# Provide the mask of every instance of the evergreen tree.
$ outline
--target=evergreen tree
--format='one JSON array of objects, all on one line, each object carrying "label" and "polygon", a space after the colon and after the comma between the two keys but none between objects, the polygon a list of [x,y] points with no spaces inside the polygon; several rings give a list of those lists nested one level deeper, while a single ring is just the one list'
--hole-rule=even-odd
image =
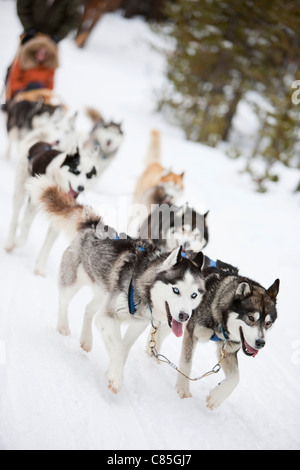
[{"label": "evergreen tree", "polygon": [[168,77],[171,87],[161,101],[161,107],[170,109],[185,131],[189,139],[214,145],[223,140],[228,140],[239,102],[251,91],[258,92],[272,111],[268,111],[256,105],[255,109],[262,123],[256,144],[253,148],[252,156],[261,155],[267,160],[266,177],[274,160],[300,167],[300,153],[296,145],[299,138],[299,111],[291,102],[291,83],[300,76],[297,66],[300,54],[300,42],[298,34],[300,30],[300,1],[286,0],[261,1],[247,0],[243,2],[239,0],[179,0],[175,3],[168,1],[166,13],[173,22],[167,26],[171,36],[176,40],[176,47],[173,53],[168,56]]}]

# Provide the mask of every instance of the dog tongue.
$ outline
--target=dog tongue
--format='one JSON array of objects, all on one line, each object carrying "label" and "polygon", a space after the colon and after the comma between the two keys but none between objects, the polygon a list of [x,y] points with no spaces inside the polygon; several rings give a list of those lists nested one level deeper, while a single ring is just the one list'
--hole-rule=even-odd
[{"label": "dog tongue", "polygon": [[245,344],[247,349],[250,354],[251,352],[253,359],[258,353],[260,351],[253,348],[245,341]]},{"label": "dog tongue", "polygon": [[177,322],[173,317],[172,322],[172,330],[176,337],[180,338],[183,334],[182,322]]},{"label": "dog tongue", "polygon": [[73,199],[76,199],[78,197],[78,193],[76,193],[70,186],[70,189],[68,193],[68,196]]}]

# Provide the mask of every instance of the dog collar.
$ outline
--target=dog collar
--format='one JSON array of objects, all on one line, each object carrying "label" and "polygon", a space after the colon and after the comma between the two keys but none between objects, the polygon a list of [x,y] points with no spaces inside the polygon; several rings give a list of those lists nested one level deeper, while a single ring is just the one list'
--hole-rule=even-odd
[{"label": "dog collar", "polygon": [[[215,333],[210,339],[211,341],[218,342],[225,341],[222,339]],[[222,325],[221,329],[222,335],[223,333],[224,338],[226,341],[230,339],[229,338],[225,331],[224,327]]]}]

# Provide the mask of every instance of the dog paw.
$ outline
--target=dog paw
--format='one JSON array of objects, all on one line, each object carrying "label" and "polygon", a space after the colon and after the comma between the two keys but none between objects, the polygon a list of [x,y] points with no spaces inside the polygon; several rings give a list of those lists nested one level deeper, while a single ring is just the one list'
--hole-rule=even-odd
[{"label": "dog paw", "polygon": [[211,391],[206,400],[207,406],[208,409],[213,410],[217,408],[223,403],[226,398],[226,395],[225,397],[221,386],[220,385]]},{"label": "dog paw", "polygon": [[114,382],[109,381],[109,383],[108,387],[110,391],[111,389],[112,393],[117,394],[119,393],[120,389],[120,387],[115,384],[114,383]]},{"label": "dog paw", "polygon": [[114,394],[118,394],[121,388],[122,383],[122,379],[117,378],[117,376],[115,376],[111,373],[107,372],[106,376],[107,376],[108,383],[108,387]]},{"label": "dog paw", "polygon": [[71,334],[70,329],[67,327],[57,327],[58,332],[63,336],[70,336]]},{"label": "dog paw", "polygon": [[85,341],[81,341],[81,347],[85,352],[89,353],[92,349],[92,345],[89,343]]},{"label": "dog paw", "polygon": [[14,250],[16,247],[16,245],[12,243],[7,243],[4,248],[5,248],[6,253],[11,254]]},{"label": "dog paw", "polygon": [[44,270],[37,268],[34,269],[34,274],[35,276],[39,276],[45,278],[46,278],[46,272]]},{"label": "dog paw", "polygon": [[180,398],[184,399],[191,398],[192,396],[191,392],[189,390],[177,389],[177,393],[179,394]]}]

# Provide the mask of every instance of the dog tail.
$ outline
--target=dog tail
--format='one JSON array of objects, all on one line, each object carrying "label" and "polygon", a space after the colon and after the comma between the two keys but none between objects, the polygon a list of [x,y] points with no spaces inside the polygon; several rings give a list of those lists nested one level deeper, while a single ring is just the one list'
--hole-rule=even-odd
[{"label": "dog tail", "polygon": [[78,204],[75,199],[73,199],[59,188],[46,176],[38,176],[30,179],[26,186],[33,206],[45,213],[53,226],[58,230],[64,231],[68,237],[73,238],[82,230],[89,228],[97,228],[99,223],[101,222],[101,218],[91,207]]},{"label": "dog tail", "polygon": [[152,130],[151,132],[149,149],[146,158],[146,165],[148,166],[154,163],[160,163],[161,159],[161,134],[160,132],[156,130]]},{"label": "dog tail", "polygon": [[95,125],[100,123],[104,123],[105,122],[103,117],[100,112],[96,110],[97,109],[91,107],[87,107],[86,109],[86,113],[87,115],[92,121]]}]

